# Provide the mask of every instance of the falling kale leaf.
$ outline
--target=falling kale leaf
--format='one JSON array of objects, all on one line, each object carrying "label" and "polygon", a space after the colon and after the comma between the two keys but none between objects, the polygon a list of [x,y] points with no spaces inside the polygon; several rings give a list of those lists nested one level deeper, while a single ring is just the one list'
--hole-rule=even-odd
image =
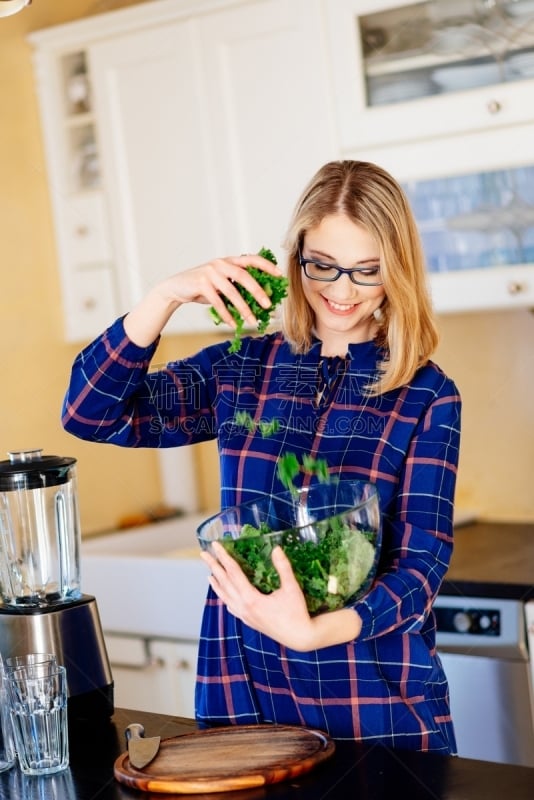
[{"label": "falling kale leaf", "polygon": [[[301,471],[316,476],[321,483],[328,483],[332,480],[328,470],[328,462],[324,459],[318,459],[308,454],[303,455],[301,464],[296,454],[292,452],[288,452],[279,457],[277,464],[277,475],[282,484],[292,492],[298,491],[295,485],[294,480]],[[243,410],[235,412],[234,423],[237,427],[244,427],[250,434],[259,431],[263,438],[269,437],[280,430],[279,420],[275,419],[269,421],[263,420],[255,421],[248,411]]]},{"label": "falling kale leaf", "polygon": [[234,424],[239,427],[243,427],[251,433],[253,433],[258,429],[263,438],[270,436],[277,432],[280,428],[279,421],[275,419],[268,421],[260,420],[256,422],[252,417],[248,411],[238,411],[235,415],[234,420]]},{"label": "falling kale leaf", "polygon": [[320,483],[329,483],[331,479],[328,469],[328,462],[324,459],[317,459],[310,455],[304,454],[302,460],[302,467],[297,457],[293,452],[288,452],[281,456],[277,465],[277,475],[283,485],[292,492],[296,492],[297,488],[293,482],[301,470],[312,475],[316,475]]},{"label": "falling kale leaf", "polygon": [[[263,333],[268,327],[271,317],[275,309],[287,294],[288,279],[282,276],[274,276],[252,266],[247,266],[247,271],[260,285],[271,300],[271,306],[267,309],[263,308],[256,300],[249,291],[239,284],[234,284],[250,308],[258,323],[257,329],[259,333]],[[228,352],[238,352],[241,347],[241,343],[245,322],[239,311],[235,307],[228,298],[223,298],[225,305],[236,323],[233,339]],[[262,248],[258,254],[276,265],[278,261],[270,249]],[[222,319],[218,311],[212,306],[209,310],[211,317],[217,326],[221,323]]]}]

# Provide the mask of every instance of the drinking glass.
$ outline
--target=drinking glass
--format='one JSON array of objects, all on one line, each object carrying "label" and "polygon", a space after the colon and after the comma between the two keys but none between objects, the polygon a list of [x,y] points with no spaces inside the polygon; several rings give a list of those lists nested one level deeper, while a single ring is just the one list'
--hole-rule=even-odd
[{"label": "drinking glass", "polygon": [[0,654],[0,772],[10,769],[14,765],[16,759],[13,738],[12,726],[9,709],[4,665]]},{"label": "drinking glass", "polygon": [[28,654],[6,657],[4,661],[4,669],[7,675],[11,674],[16,670],[31,668],[37,665],[42,665],[48,669],[55,669],[57,666],[57,659],[55,654],[47,653],[28,653]]},{"label": "drinking glass", "polygon": [[66,769],[69,763],[68,742],[67,695],[66,668],[62,666],[52,666],[47,663],[38,663],[14,670],[7,675],[8,696],[16,750],[22,772],[28,775],[45,775],[55,773]]}]

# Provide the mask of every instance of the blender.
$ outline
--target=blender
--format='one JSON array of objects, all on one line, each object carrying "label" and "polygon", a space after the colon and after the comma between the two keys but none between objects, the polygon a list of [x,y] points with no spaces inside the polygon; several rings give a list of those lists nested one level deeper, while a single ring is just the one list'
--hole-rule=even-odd
[{"label": "blender", "polygon": [[4,658],[34,652],[52,652],[67,670],[69,720],[94,720],[110,717],[114,711],[112,676],[95,597],[82,594],[80,586],[80,551],[81,539],[77,495],[75,458],[51,455],[44,456],[41,449],[8,452],[9,459],[0,463],[0,653]]}]

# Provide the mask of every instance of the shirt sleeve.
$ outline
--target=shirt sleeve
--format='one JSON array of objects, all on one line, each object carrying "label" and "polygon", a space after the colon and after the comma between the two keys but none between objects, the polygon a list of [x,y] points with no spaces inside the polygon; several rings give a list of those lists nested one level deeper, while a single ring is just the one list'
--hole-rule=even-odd
[{"label": "shirt sleeve", "polygon": [[82,439],[131,447],[171,447],[213,438],[214,430],[211,398],[213,387],[209,378],[210,370],[200,357],[191,360],[181,368],[179,362],[148,373],[159,339],[148,347],[139,347],[129,339],[125,332],[122,317],[77,356],[73,365],[69,384],[62,408],[62,424],[66,431]]},{"label": "shirt sleeve", "polygon": [[394,505],[383,517],[383,545],[385,556],[381,561],[378,576],[371,591],[354,606],[363,622],[360,638],[370,638],[393,632],[402,633],[419,630],[426,621],[449,565],[453,546],[453,513],[460,438],[461,402],[457,389],[449,379],[444,378],[443,383],[415,430],[405,460]]}]

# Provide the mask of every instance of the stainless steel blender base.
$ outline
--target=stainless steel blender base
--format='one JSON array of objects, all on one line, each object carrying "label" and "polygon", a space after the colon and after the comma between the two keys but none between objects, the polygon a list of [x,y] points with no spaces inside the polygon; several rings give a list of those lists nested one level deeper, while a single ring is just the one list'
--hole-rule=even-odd
[{"label": "stainless steel blender base", "polygon": [[0,604],[0,652],[4,658],[13,655],[22,655],[32,652],[50,652],[55,654],[59,663],[66,665],[69,700],[69,715],[84,717],[112,716],[114,710],[113,701],[113,681],[95,597],[83,595],[81,599],[60,605],[43,608],[18,608]]}]

